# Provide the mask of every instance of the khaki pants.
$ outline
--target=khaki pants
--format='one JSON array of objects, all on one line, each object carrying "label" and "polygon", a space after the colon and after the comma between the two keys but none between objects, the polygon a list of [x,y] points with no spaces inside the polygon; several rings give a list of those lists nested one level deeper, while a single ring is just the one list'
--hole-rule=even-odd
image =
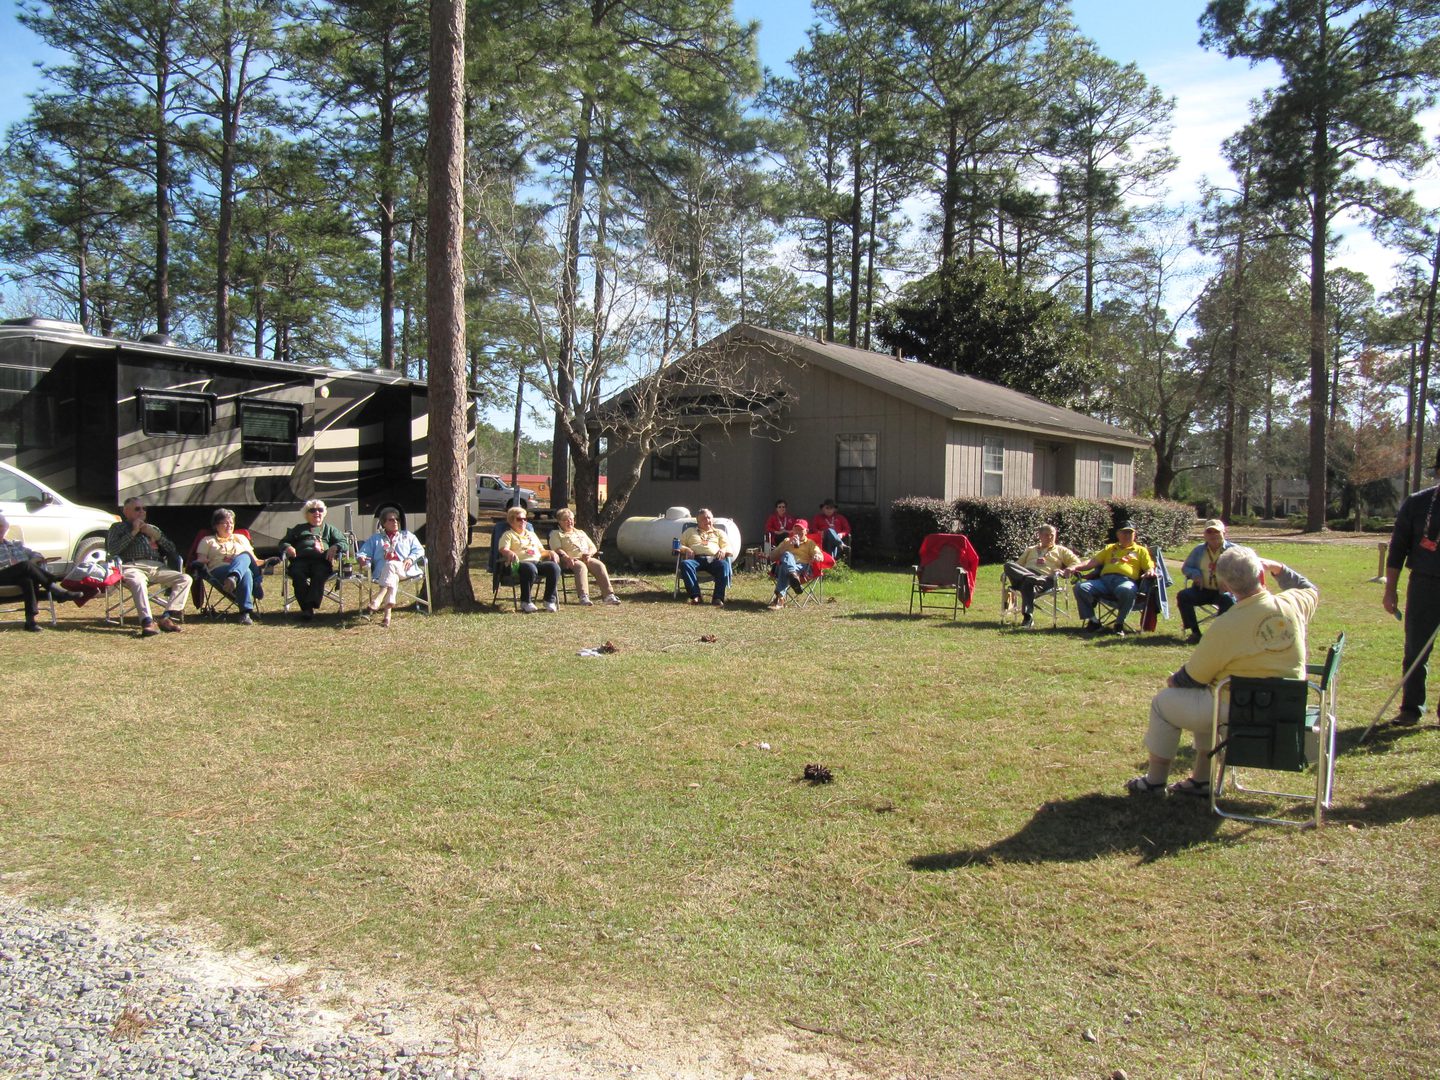
[{"label": "khaki pants", "polygon": [[571,568],[576,578],[577,591],[581,597],[587,597],[589,593],[589,578],[593,573],[602,597],[610,594],[613,590],[608,576],[608,572],[602,561],[595,556],[572,560]]},{"label": "khaki pants", "polygon": [[152,619],[148,590],[152,582],[168,590],[168,597],[164,614],[168,616],[180,614],[189,595],[191,584],[190,576],[157,564],[145,563],[125,564],[122,570],[122,581],[130,591],[137,612],[143,622]]},{"label": "khaki pants", "polygon": [[1212,747],[1212,696],[1208,688],[1166,688],[1152,698],[1149,727],[1145,740],[1145,746],[1152,754],[1167,761],[1175,758],[1180,744],[1182,731],[1190,731],[1194,738],[1196,759],[1200,766],[1195,771],[1203,775],[1206,771],[1208,755]]}]

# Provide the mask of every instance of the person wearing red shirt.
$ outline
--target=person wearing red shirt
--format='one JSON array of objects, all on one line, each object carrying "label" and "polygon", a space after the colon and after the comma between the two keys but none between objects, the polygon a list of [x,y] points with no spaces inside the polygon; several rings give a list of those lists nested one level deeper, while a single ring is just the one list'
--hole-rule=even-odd
[{"label": "person wearing red shirt", "polygon": [[776,546],[786,539],[797,519],[788,513],[787,500],[781,499],[775,503],[775,510],[767,519],[764,529],[767,540],[772,547]]},{"label": "person wearing red shirt", "polygon": [[849,546],[851,531],[850,524],[843,514],[839,513],[833,499],[828,499],[821,503],[820,511],[811,522],[811,531],[821,533],[823,550],[834,558],[838,558],[842,550]]}]

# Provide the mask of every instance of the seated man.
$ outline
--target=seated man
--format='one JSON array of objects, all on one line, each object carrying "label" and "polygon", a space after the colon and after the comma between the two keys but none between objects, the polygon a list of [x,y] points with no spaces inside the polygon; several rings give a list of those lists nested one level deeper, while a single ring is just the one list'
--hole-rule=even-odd
[{"label": "seated man", "polygon": [[236,533],[234,529],[235,516],[232,510],[221,508],[212,514],[212,534],[201,540],[196,550],[196,560],[204,565],[206,579],[235,601],[241,612],[240,623],[247,626],[253,623],[253,599],[257,593],[259,561],[248,537]]},{"label": "seated man", "polygon": [[803,588],[803,576],[810,566],[821,554],[821,549],[808,534],[809,525],[805,519],[794,519],[788,536],[779,543],[771,557],[774,564],[775,584],[774,598],[768,606],[772,611],[784,608],[786,592],[793,587],[798,594]]},{"label": "seated man", "polygon": [[606,567],[598,557],[598,548],[585,532],[575,527],[575,513],[567,507],[559,510],[556,516],[559,527],[550,533],[549,545],[557,560],[562,572],[574,572],[580,606],[593,606],[589,593],[589,577],[593,574],[600,590],[603,602],[614,606],[621,603],[612,588]]},{"label": "seated man", "polygon": [[764,529],[765,540],[772,547],[778,545],[789,536],[793,524],[797,519],[789,514],[786,500],[782,499],[776,502],[774,511],[767,519]]},{"label": "seated man", "polygon": [[55,601],[80,601],[83,595],[62,588],[58,579],[48,572],[43,554],[27,548],[20,542],[6,539],[10,526],[6,518],[0,514],[0,585],[18,588],[22,593],[26,631],[39,632],[41,628],[37,620],[39,590],[43,590]]},{"label": "seated man", "polygon": [[1073,588],[1078,610],[1086,631],[1101,630],[1101,624],[1095,617],[1095,605],[1097,597],[1107,597],[1116,602],[1117,614],[1115,633],[1122,636],[1126,630],[1125,621],[1135,604],[1140,580],[1155,573],[1154,561],[1147,548],[1137,543],[1135,526],[1126,521],[1116,529],[1116,541],[1063,573],[1080,574],[1095,569],[1101,571],[1097,578],[1080,582]]},{"label": "seated man", "polygon": [[[122,508],[123,519],[110,527],[106,537],[106,557],[122,563],[122,581],[130,592],[141,621],[141,636],[150,637],[162,632],[179,632],[183,628],[174,618],[182,612],[191,587],[191,577],[172,566],[180,562],[180,556],[174,544],[156,527],[148,523],[142,499],[133,496],[126,500]],[[152,581],[167,589],[166,608],[157,621],[152,616],[147,589]]]},{"label": "seated man", "polygon": [[698,572],[703,569],[713,577],[715,583],[713,604],[717,607],[724,607],[724,599],[731,577],[733,553],[729,548],[729,540],[724,532],[715,528],[713,514],[709,509],[701,509],[697,514],[697,523],[682,535],[678,551],[681,557],[679,566],[681,577],[691,604],[702,603],[698,580]]},{"label": "seated man", "polygon": [[[1145,741],[1148,752],[1147,774],[1130,779],[1125,788],[1132,794],[1171,793],[1208,797],[1213,708],[1210,687],[1228,676],[1305,679],[1307,625],[1318,605],[1318,591],[1303,576],[1280,563],[1263,560],[1251,549],[1233,545],[1217,559],[1217,577],[1221,588],[1234,596],[1234,605],[1218,618],[1184,665],[1167,679],[1167,686],[1152,699],[1149,726]],[[1194,735],[1195,755],[1190,777],[1166,788],[1166,781],[1184,729]],[[1264,582],[1268,572],[1282,591],[1270,594]]]},{"label": "seated man", "polygon": [[1234,603],[1233,598],[1219,586],[1216,572],[1219,556],[1234,545],[1226,539],[1224,523],[1217,518],[1204,522],[1204,542],[1191,552],[1182,567],[1182,574],[1191,584],[1178,593],[1177,600],[1183,627],[1188,633],[1187,639],[1190,644],[1198,643],[1201,638],[1196,612],[1197,605],[1216,604],[1223,615]]},{"label": "seated man", "polygon": [[1005,577],[1022,596],[1022,627],[1032,627],[1035,596],[1055,586],[1057,574],[1080,563],[1080,558],[1067,547],[1057,544],[1057,533],[1054,525],[1044,524],[1036,528],[1035,543],[1024,550],[1019,560],[1004,563]]},{"label": "seated man", "polygon": [[850,524],[844,515],[838,512],[833,499],[826,499],[821,505],[820,512],[811,524],[813,530],[821,534],[821,545],[828,555],[838,558],[841,551],[849,545],[851,533]]}]

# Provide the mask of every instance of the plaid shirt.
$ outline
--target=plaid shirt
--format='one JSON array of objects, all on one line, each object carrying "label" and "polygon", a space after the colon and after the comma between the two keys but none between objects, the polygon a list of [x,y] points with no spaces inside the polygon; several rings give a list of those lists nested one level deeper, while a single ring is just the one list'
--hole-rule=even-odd
[{"label": "plaid shirt", "polygon": [[0,570],[28,561],[38,559],[44,560],[42,554],[27,548],[21,542],[7,539],[0,542]]},{"label": "plaid shirt", "polygon": [[173,543],[160,532],[158,546],[144,533],[137,534],[133,532],[131,523],[127,520],[122,520],[109,527],[106,538],[106,549],[107,557],[120,560],[124,563],[179,561],[179,554]]}]

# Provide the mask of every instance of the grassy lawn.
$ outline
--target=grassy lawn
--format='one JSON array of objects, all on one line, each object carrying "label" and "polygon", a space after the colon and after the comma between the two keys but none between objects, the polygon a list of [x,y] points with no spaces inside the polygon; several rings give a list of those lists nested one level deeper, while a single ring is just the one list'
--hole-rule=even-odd
[{"label": "grassy lawn", "polygon": [[[961,620],[908,618],[908,573],[860,570],[832,583],[823,609],[765,613],[766,582],[742,576],[725,611],[673,603],[666,573],[622,587],[625,606],[544,614],[399,615],[392,630],[330,618],[305,627],[271,613],[251,630],[192,619],[187,634],[142,641],[69,610],[58,633],[3,632],[6,713],[0,759],[0,873],[34,897],[132,903],[215,924],[232,940],[303,958],[404,971],[423,984],[535,1001],[604,1001],[743,1033],[820,1028],[833,1052],[888,1073],[1033,1076],[1172,1075],[1320,1076],[1431,1073],[1440,1036],[1440,735],[1433,723],[1354,744],[1398,676],[1401,628],[1380,609],[1373,547],[1278,543],[1263,548],[1319,583],[1323,600],[1310,636],[1312,660],[1344,628],[1337,804],[1319,832],[1219,822],[1196,801],[1127,798],[1121,785],[1141,768],[1148,698],[1187,654],[1174,619],[1153,636],[1090,641],[1072,628],[1021,633],[999,627],[997,569],[985,566],[977,604]],[[828,765],[836,782],[812,788],[795,779],[811,761]],[[620,651],[597,659],[575,654],[609,639]]]}]

